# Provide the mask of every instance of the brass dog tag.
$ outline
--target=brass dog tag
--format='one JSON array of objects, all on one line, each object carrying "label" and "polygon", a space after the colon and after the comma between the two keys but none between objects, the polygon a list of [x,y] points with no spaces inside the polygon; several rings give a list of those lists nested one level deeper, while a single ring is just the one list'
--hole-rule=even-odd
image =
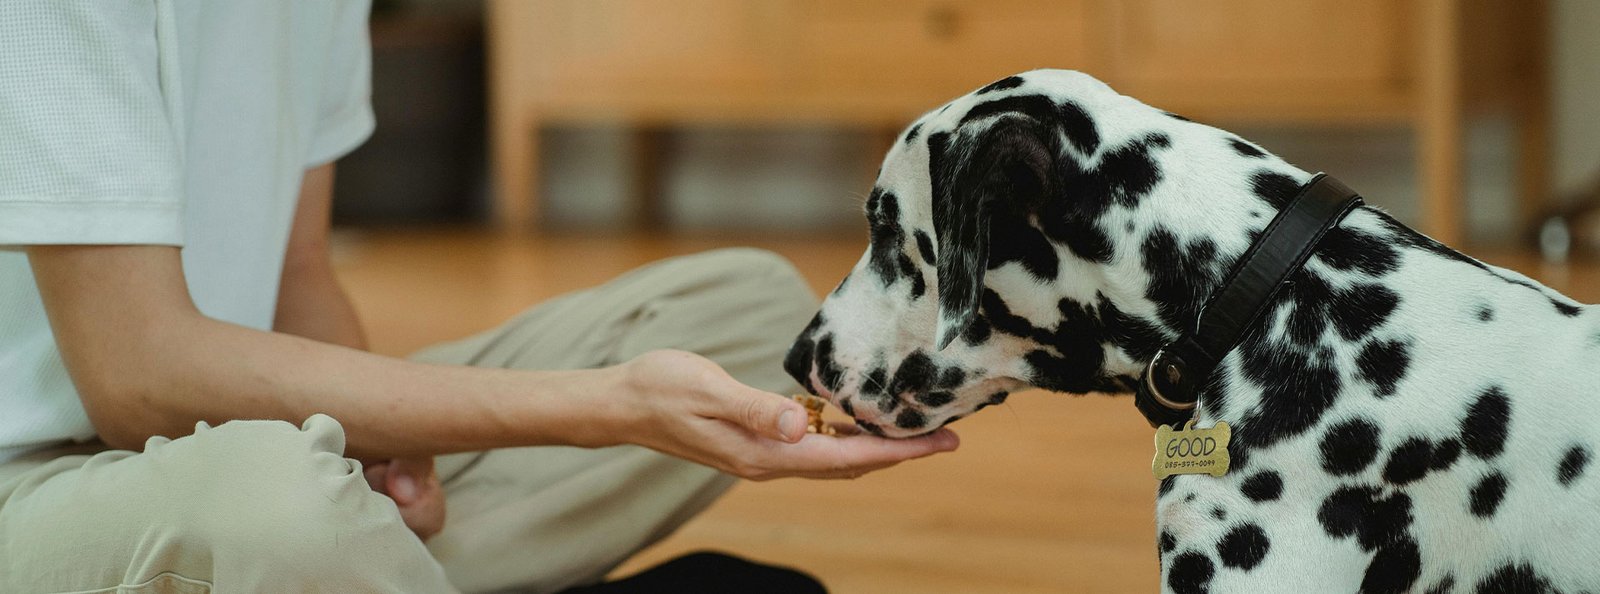
[{"label": "brass dog tag", "polygon": [[1155,454],[1153,462],[1154,477],[1158,480],[1174,475],[1185,474],[1209,474],[1215,477],[1221,477],[1228,471],[1230,464],[1228,448],[1231,437],[1231,429],[1225,421],[1219,421],[1211,428],[1197,429],[1193,420],[1189,420],[1180,431],[1168,425],[1159,426],[1155,435]]}]

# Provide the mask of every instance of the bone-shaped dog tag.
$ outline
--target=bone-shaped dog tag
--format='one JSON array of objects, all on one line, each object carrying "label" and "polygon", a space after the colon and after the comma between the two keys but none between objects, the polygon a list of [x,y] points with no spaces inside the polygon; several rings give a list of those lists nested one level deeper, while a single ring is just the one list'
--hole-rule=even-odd
[{"label": "bone-shaped dog tag", "polygon": [[1209,474],[1215,477],[1221,477],[1228,471],[1230,464],[1228,448],[1231,437],[1231,429],[1225,421],[1219,421],[1211,428],[1197,429],[1193,420],[1189,420],[1180,431],[1168,425],[1159,426],[1155,435],[1155,453],[1153,463],[1154,476],[1158,480],[1174,475],[1185,474]]}]

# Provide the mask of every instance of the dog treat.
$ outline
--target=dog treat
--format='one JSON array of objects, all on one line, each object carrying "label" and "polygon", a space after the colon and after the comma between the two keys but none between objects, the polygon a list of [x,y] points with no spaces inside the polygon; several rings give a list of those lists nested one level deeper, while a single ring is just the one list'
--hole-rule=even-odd
[{"label": "dog treat", "polygon": [[822,412],[826,405],[826,400],[807,394],[797,394],[790,397],[795,401],[799,402],[805,407],[808,417],[807,432],[833,436],[837,434],[837,430],[822,419]]}]

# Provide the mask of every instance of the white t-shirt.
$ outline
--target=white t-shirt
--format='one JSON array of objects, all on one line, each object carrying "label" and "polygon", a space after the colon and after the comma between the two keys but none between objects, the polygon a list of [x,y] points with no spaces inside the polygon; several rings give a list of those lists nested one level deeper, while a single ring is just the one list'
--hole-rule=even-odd
[{"label": "white t-shirt", "polygon": [[366,29],[370,0],[0,0],[0,462],[27,451],[95,435],[57,350],[23,247],[36,244],[152,244],[180,246],[190,294],[201,311],[214,318],[259,329],[271,328],[285,247],[304,170],[339,158],[369,137],[374,123],[370,105],[370,47]]}]

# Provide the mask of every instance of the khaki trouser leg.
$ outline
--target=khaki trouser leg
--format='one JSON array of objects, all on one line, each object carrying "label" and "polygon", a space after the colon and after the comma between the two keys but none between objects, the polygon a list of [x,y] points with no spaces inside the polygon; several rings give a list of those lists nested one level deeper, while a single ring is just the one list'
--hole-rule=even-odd
[{"label": "khaki trouser leg", "polygon": [[402,522],[392,502],[368,489],[358,464],[343,457],[344,433],[333,419],[318,414],[299,428],[281,421],[235,421],[212,428],[201,424],[193,435],[174,440],[151,438],[143,452],[107,451],[96,453],[44,452],[0,465],[0,592],[215,593],[293,592],[452,592],[442,570]]},{"label": "khaki trouser leg", "polygon": [[[707,506],[733,483],[732,476],[635,446],[589,450],[563,447],[518,448],[442,457],[438,464],[450,501],[446,529],[427,544],[454,583],[465,591],[489,591],[513,587],[546,593],[597,580],[638,550],[665,536]],[[532,308],[495,330],[419,353],[415,358],[432,362],[529,369],[589,368],[620,363],[649,350],[675,347],[708,356],[748,385],[784,394],[798,389],[779,364],[789,344],[814,312],[817,301],[791,265],[770,253],[741,249],[718,251],[663,261],[634,271],[600,287],[569,294]]]}]

